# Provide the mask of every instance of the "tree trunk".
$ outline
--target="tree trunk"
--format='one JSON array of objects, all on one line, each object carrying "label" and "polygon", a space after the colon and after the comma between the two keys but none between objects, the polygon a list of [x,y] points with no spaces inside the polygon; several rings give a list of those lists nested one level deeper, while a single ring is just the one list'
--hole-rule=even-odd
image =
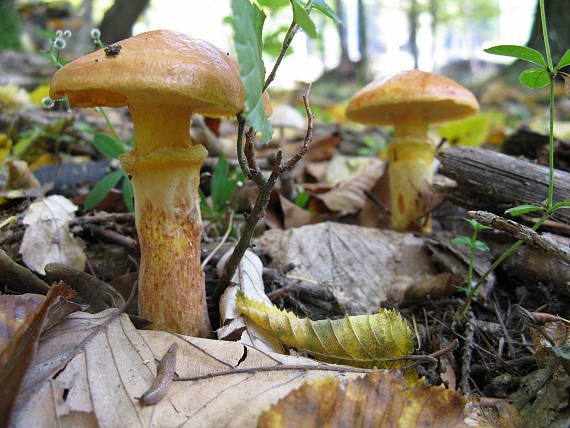
[{"label": "tree trunk", "polygon": [[358,44],[360,56],[360,59],[356,65],[357,69],[357,76],[359,81],[363,84],[368,82],[368,57],[367,46],[368,48],[366,13],[363,0],[358,0]]},{"label": "tree trunk", "polygon": [[418,7],[417,0],[411,0],[409,9],[408,14],[408,20],[410,28],[410,32],[409,47],[414,60],[414,68],[419,68],[419,63],[418,58],[419,56],[417,42],[418,11]]},{"label": "tree trunk", "polygon": [[101,40],[106,44],[110,44],[132,36],[132,28],[138,18],[149,4],[150,0],[115,0],[113,6],[107,10],[99,27],[101,34]]},{"label": "tree trunk", "polygon": [[340,64],[350,63],[348,51],[347,19],[344,9],[343,0],[336,0],[336,4],[337,14],[342,22],[342,25],[337,26],[340,40],[341,55],[340,56]]},{"label": "tree trunk", "polygon": [[[545,14],[554,65],[557,63],[565,51],[570,48],[570,8],[567,0],[545,0]],[[527,45],[544,53],[544,43],[542,35],[542,27],[540,21],[540,12],[539,3],[537,0],[534,21]]]}]

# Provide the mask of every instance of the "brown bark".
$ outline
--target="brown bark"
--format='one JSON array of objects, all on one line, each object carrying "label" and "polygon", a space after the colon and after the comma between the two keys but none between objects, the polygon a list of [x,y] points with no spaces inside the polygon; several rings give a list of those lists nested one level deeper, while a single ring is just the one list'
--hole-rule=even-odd
[{"label": "brown bark", "polygon": [[[539,205],[547,198],[548,184],[548,168],[522,159],[516,158],[485,149],[465,147],[452,147],[442,151],[437,155],[441,163],[439,172],[456,182],[456,186],[445,186],[437,189],[453,202],[468,208],[488,211],[502,215],[506,209],[523,204],[534,204]],[[555,170],[554,203],[566,200],[570,194],[570,172]],[[562,223],[570,224],[570,210],[562,209],[556,211],[551,218]]]}]

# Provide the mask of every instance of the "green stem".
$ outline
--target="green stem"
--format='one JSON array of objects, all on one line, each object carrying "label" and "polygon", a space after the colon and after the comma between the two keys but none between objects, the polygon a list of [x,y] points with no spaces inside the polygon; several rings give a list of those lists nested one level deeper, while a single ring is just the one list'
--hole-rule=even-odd
[{"label": "green stem", "polygon": [[467,279],[468,283],[467,288],[469,290],[468,293],[470,296],[473,292],[472,288],[473,286],[473,268],[475,256],[475,243],[477,239],[477,229],[473,229],[470,245],[470,250],[468,270]]},{"label": "green stem", "polygon": [[[525,241],[518,240],[498,258],[486,272],[481,276],[469,295],[463,307],[459,313],[463,316],[466,314],[475,295],[478,289],[485,281],[490,274],[508,257]],[[537,230],[548,218],[550,214],[546,212],[532,228],[532,230]]]},{"label": "green stem", "polygon": [[103,117],[108,127],[110,128],[113,135],[117,141],[122,141],[115,128],[111,122],[108,116],[102,107],[95,107],[95,110],[99,112]]},{"label": "green stem", "polygon": [[553,66],[550,47],[549,43],[548,32],[546,22],[545,11],[544,0],[539,0],[540,14],[542,28],[546,54],[547,58],[547,63],[549,67],[549,71],[553,71]]},{"label": "green stem", "polygon": [[550,93],[549,97],[550,107],[549,130],[549,184],[547,200],[547,210],[550,211],[552,209],[554,188],[554,81],[553,66],[548,34],[548,30],[546,21],[544,0],[539,0],[540,16],[544,42],[550,81]]},{"label": "green stem", "polygon": [[550,74],[550,107],[549,130],[549,184],[547,200],[547,210],[550,212],[552,209],[553,204],[554,184],[554,77]]}]

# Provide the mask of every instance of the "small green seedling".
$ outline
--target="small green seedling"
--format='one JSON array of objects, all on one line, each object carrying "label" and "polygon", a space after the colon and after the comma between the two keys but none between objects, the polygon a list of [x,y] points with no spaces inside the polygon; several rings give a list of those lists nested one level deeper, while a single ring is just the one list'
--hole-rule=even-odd
[{"label": "small green seedling", "polygon": [[469,255],[469,260],[467,277],[467,281],[465,287],[460,288],[468,297],[477,294],[477,289],[474,288],[473,273],[473,269],[475,257],[475,251],[489,251],[489,247],[483,242],[477,239],[478,231],[486,229],[491,229],[491,228],[483,225],[473,219],[467,219],[463,219],[472,226],[473,230],[471,236],[460,236],[453,239],[452,242],[455,245],[464,245],[468,246],[470,250]]},{"label": "small green seedling", "polygon": [[[122,169],[111,172],[100,180],[89,193],[85,201],[84,208],[89,210],[97,206],[111,191],[121,180],[123,180],[122,189],[124,203],[129,211],[134,211],[133,194],[132,184],[127,174]],[[93,137],[93,143],[96,149],[103,155],[109,159],[117,159],[119,155],[123,154],[132,149],[134,143],[132,138],[125,141],[120,137],[103,108],[97,107],[94,109],[99,112],[103,117],[113,136],[100,133],[95,133]],[[54,38],[49,40],[49,44],[47,54],[52,64],[59,69],[65,65],[68,61],[61,56],[61,52],[66,46],[66,40],[72,36],[71,31],[67,30],[63,31],[59,30],[55,34]],[[91,37],[95,45],[100,48],[105,47],[100,39],[101,34],[98,29],[91,30]],[[55,102],[49,98],[43,98],[42,102],[45,108],[52,108]],[[71,110],[67,99],[65,99],[68,109]]]},{"label": "small green seedling", "polygon": [[[514,45],[505,45],[495,46],[485,50],[491,54],[513,57],[529,62],[538,66],[523,71],[519,76],[519,80],[522,85],[532,89],[539,89],[549,85],[549,182],[547,198],[541,205],[525,204],[510,208],[504,213],[516,216],[531,213],[540,213],[540,217],[533,226],[533,230],[538,230],[547,219],[558,209],[570,208],[570,202],[566,201],[554,203],[553,199],[554,191],[554,113],[555,109],[554,96],[554,88],[555,78],[563,67],[570,65],[570,50],[566,50],[556,66],[553,65],[546,21],[544,0],[539,0],[540,17],[546,57],[540,52],[529,47]],[[524,242],[522,240],[518,240],[493,262],[492,266],[482,275],[474,286],[459,314],[463,315],[467,313],[471,302],[477,290],[490,274]]]},{"label": "small green seedling", "polygon": [[[245,180],[243,174],[240,170],[230,173],[229,164],[223,153],[221,153],[216,164],[211,180],[210,189],[210,198],[206,197],[201,188],[199,189],[200,197],[200,206],[203,218],[211,223],[215,225],[216,232],[221,233],[223,226],[226,222],[228,214],[234,211],[233,201],[235,192],[239,184]],[[243,215],[233,214],[234,219],[243,219]]]},{"label": "small green seedling", "polygon": [[361,147],[357,149],[357,154],[363,156],[376,156],[386,150],[388,145],[388,140],[381,138],[377,138],[371,135],[364,135],[364,141],[365,147]]}]

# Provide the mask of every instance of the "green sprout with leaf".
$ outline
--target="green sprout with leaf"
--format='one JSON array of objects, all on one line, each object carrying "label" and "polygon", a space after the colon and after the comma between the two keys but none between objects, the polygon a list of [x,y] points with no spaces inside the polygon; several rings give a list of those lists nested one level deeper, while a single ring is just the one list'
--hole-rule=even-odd
[{"label": "green sprout with leaf", "polygon": [[[90,210],[99,204],[121,180],[123,180],[122,187],[123,198],[125,205],[130,212],[134,211],[133,194],[132,184],[126,172],[120,169],[108,174],[99,181],[89,193],[85,201],[84,208]],[[120,155],[125,153],[132,149],[134,143],[132,138],[126,141],[121,138],[109,118],[105,111],[101,106],[94,109],[101,114],[110,130],[113,136],[100,133],[95,133],[93,137],[93,145],[101,154],[109,159],[117,159]],[[72,36],[71,31],[67,30],[63,31],[59,30],[55,33],[55,38],[49,40],[49,46],[47,54],[51,62],[56,68],[60,69],[68,62],[65,58],[61,56],[61,52],[66,46],[66,40]],[[95,45],[100,48],[104,47],[100,38],[101,34],[98,29],[91,30],[91,37]],[[55,102],[49,98],[43,98],[42,102],[45,108],[52,108]],[[70,107],[66,97],[67,107],[70,111]]]},{"label": "green sprout with leaf", "polygon": [[453,239],[452,242],[455,245],[465,245],[469,247],[469,260],[467,276],[467,281],[465,287],[460,288],[459,290],[465,292],[466,296],[476,295],[478,290],[474,288],[473,273],[473,269],[475,258],[475,251],[489,251],[489,247],[483,242],[477,239],[479,230],[490,229],[492,228],[480,224],[475,219],[463,219],[470,224],[473,230],[471,236],[460,236]]},{"label": "green sprout with leaf", "polygon": [[[234,197],[235,192],[239,184],[244,181],[243,173],[239,171],[230,172],[229,164],[223,153],[220,154],[211,178],[210,187],[210,196],[208,199],[200,187],[199,189],[201,214],[203,218],[213,224],[218,234],[223,231],[220,229],[227,223],[228,217],[233,215],[233,219],[243,219],[243,215],[235,214]],[[234,236],[236,230],[232,230]]]},{"label": "green sprout with leaf", "polygon": [[[554,191],[554,112],[555,108],[554,97],[554,87],[556,75],[561,74],[560,69],[570,64],[570,50],[566,50],[556,66],[553,65],[545,13],[544,0],[539,0],[540,17],[546,57],[540,52],[529,47],[514,45],[501,45],[492,47],[484,50],[491,54],[513,57],[529,62],[538,66],[523,71],[519,77],[520,84],[532,89],[538,89],[549,86],[549,183],[547,197],[543,205],[525,204],[510,208],[504,212],[514,217],[529,213],[541,213],[541,216],[531,229],[536,231],[557,209],[570,208],[570,202],[564,201],[555,203],[553,199]],[[482,275],[473,287],[473,292],[469,295],[460,313],[463,315],[467,313],[471,302],[476,292],[481,285],[494,270],[522,244],[523,240],[518,240],[499,257],[494,262],[490,268]]]}]

